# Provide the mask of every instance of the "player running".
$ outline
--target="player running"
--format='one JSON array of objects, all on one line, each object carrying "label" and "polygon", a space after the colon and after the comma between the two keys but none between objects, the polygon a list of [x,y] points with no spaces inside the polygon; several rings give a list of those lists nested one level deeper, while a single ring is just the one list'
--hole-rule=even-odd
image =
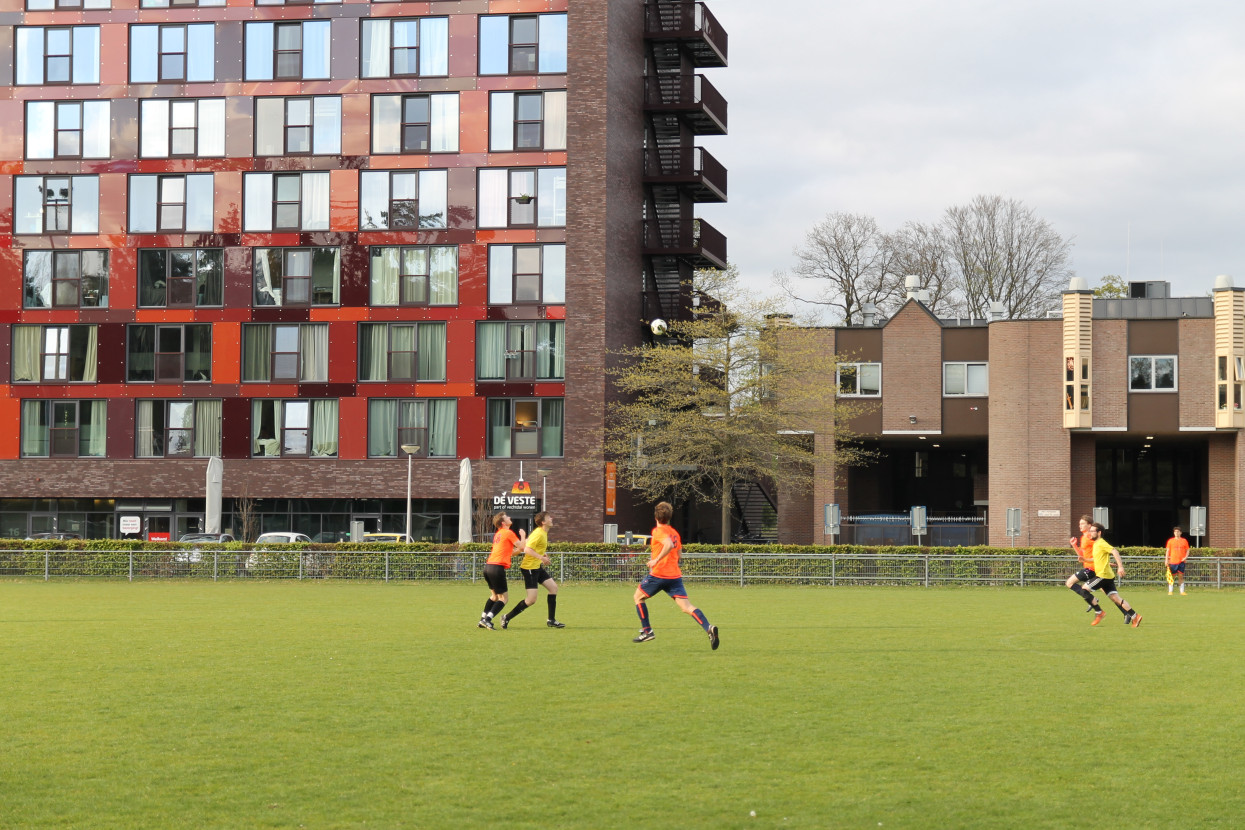
[{"label": "player running", "polygon": [[[1091,592],[1096,589],[1102,590],[1116,605],[1124,615],[1125,623],[1135,628],[1139,626],[1142,618],[1128,603],[1119,596],[1114,579],[1116,572],[1111,569],[1111,561],[1113,557],[1120,577],[1124,576],[1124,569],[1118,550],[1101,538],[1102,533],[1105,529],[1102,524],[1095,522],[1090,525],[1090,536],[1093,541],[1092,554],[1093,552],[1095,578],[1088,583],[1086,587]],[[1091,624],[1097,626],[1105,615],[1105,611],[1099,607]]]},{"label": "player running", "polygon": [[667,502],[660,502],[654,510],[656,525],[651,534],[651,557],[647,564],[650,573],[640,583],[633,597],[642,626],[638,635],[632,641],[638,643],[656,639],[649,621],[649,614],[645,601],[660,591],[666,591],[681,609],[694,618],[708,634],[712,650],[720,646],[718,627],[710,624],[702,611],[691,604],[683,584],[679,562],[682,547],[680,535],[669,523],[673,512],[672,506]]},{"label": "player running", "polygon": [[506,630],[510,622],[527,608],[535,603],[538,596],[539,585],[546,587],[548,611],[547,626],[553,628],[565,628],[565,624],[556,619],[556,606],[558,586],[545,567],[552,562],[546,552],[548,541],[547,531],[553,527],[553,517],[547,512],[542,511],[533,518],[534,528],[523,549],[524,557],[520,564],[520,570],[523,575],[526,591],[525,598],[517,602],[501,619],[501,627]]},{"label": "player running", "polygon": [[1183,536],[1181,527],[1177,526],[1173,528],[1173,536],[1166,544],[1165,563],[1168,570],[1168,592],[1170,596],[1173,592],[1172,576],[1178,575],[1179,583],[1179,593],[1185,596],[1185,570],[1189,549],[1189,541]]},{"label": "player running", "polygon": [[483,569],[484,578],[490,589],[490,597],[486,604],[477,627],[493,630],[492,618],[504,609],[508,590],[506,570],[510,568],[513,557],[525,545],[525,531],[521,530],[517,536],[510,528],[513,520],[503,512],[494,516],[493,522],[496,529],[491,553]]},{"label": "player running", "polygon": [[1069,576],[1065,584],[1071,590],[1083,598],[1087,604],[1087,611],[1101,611],[1096,598],[1091,590],[1085,590],[1084,585],[1092,581],[1095,577],[1093,556],[1092,552],[1093,542],[1089,534],[1092,518],[1086,514],[1079,518],[1080,541],[1075,537],[1070,538],[1070,545],[1078,557],[1081,568]]}]

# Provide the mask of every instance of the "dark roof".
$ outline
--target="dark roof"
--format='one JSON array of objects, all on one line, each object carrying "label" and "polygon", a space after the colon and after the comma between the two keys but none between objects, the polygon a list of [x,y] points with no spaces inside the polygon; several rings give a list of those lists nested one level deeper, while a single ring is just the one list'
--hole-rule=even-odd
[{"label": "dark roof", "polygon": [[1213,298],[1207,297],[1161,298],[1094,298],[1093,303],[1093,319],[1168,319],[1191,318],[1214,318]]}]

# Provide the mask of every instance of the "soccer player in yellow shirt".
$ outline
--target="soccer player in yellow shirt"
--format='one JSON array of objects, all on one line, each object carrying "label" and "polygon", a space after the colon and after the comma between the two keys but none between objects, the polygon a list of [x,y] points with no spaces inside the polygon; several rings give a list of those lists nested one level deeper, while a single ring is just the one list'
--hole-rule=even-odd
[{"label": "soccer player in yellow shirt", "polygon": [[548,532],[553,526],[553,517],[547,512],[536,513],[533,521],[535,528],[527,540],[523,549],[524,557],[520,564],[520,570],[523,575],[526,591],[525,598],[517,602],[501,619],[501,627],[506,630],[510,622],[527,608],[535,603],[538,596],[539,586],[543,585],[547,592],[548,616],[546,626],[553,628],[564,628],[565,624],[557,620],[556,609],[558,586],[545,567],[552,562],[547,554]]},{"label": "soccer player in yellow shirt", "polygon": [[[1103,590],[1123,614],[1125,623],[1135,628],[1139,626],[1142,618],[1129,603],[1119,596],[1115,583],[1116,571],[1112,570],[1111,560],[1113,557],[1120,577],[1124,576],[1124,569],[1118,550],[1101,538],[1105,528],[1102,524],[1095,522],[1090,525],[1090,536],[1093,541],[1094,572],[1096,577],[1085,585],[1088,591]],[[1097,626],[1105,614],[1105,610],[1099,609],[1090,625]]]}]

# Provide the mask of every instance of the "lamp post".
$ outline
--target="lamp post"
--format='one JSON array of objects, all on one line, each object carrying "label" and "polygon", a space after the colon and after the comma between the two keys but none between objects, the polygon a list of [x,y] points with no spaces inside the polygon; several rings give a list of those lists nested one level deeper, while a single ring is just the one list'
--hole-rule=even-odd
[{"label": "lamp post", "polygon": [[405,530],[406,538],[408,542],[411,540],[411,522],[412,524],[411,501],[412,461],[414,454],[420,450],[420,445],[405,444],[400,447],[408,456],[408,473],[407,478]]},{"label": "lamp post", "polygon": [[541,511],[547,511],[546,494],[546,480],[551,471],[546,469],[538,469],[537,472],[541,479]]}]

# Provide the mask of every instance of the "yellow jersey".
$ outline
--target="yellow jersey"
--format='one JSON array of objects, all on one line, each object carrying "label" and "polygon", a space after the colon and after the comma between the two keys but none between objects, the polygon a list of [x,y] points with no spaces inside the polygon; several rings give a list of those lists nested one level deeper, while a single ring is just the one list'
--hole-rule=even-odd
[{"label": "yellow jersey", "polygon": [[1100,537],[1094,543],[1092,550],[1095,574],[1099,577],[1110,579],[1116,577],[1111,565],[1111,553],[1113,546]]},{"label": "yellow jersey", "polygon": [[536,569],[545,565],[539,556],[545,554],[548,542],[547,533],[544,527],[537,527],[527,539],[526,546],[537,553],[535,555],[525,553],[524,557],[520,564],[520,569]]}]

